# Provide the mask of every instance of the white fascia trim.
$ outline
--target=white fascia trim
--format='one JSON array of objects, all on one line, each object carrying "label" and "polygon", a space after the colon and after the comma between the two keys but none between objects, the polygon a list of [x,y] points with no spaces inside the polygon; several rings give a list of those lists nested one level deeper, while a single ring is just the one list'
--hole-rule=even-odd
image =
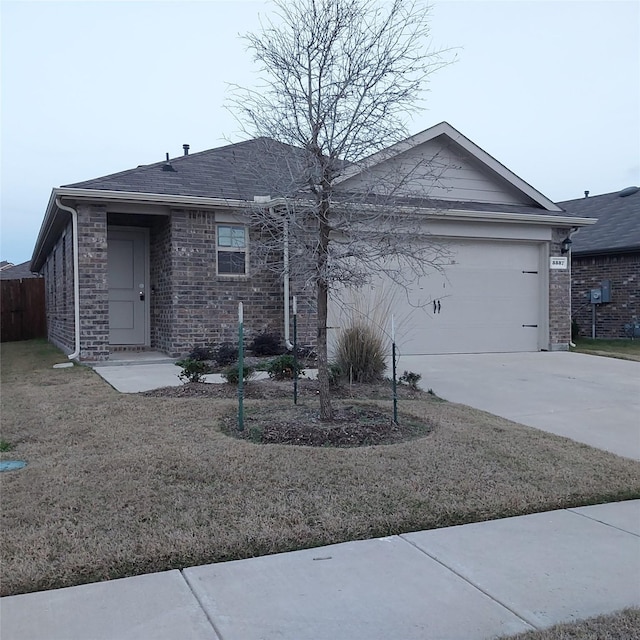
[{"label": "white fascia trim", "polygon": [[444,212],[434,212],[434,217],[450,219],[472,219],[480,221],[501,221],[517,223],[528,223],[545,224],[549,226],[570,226],[575,227],[588,226],[596,223],[598,218],[591,218],[560,216],[529,214],[519,214],[500,212],[481,212],[461,210],[462,211],[451,210]]},{"label": "white fascia trim", "polygon": [[248,208],[248,201],[220,198],[159,194],[149,193],[118,191],[91,189],[69,188],[54,188],[54,194],[58,197],[65,197],[83,200],[119,202],[127,202],[161,204],[190,205],[209,207],[219,207]]},{"label": "white fascia trim", "polygon": [[[557,226],[578,227],[587,226],[597,223],[597,218],[574,217],[545,214],[528,214],[501,212],[462,210],[451,210],[421,209],[417,207],[396,207],[395,211],[403,212],[409,215],[439,219],[456,220],[473,220],[481,222],[502,222],[543,224],[549,226]],[[276,198],[268,202],[268,206],[273,208],[289,205],[292,201],[285,198]],[[376,211],[376,205],[357,204],[361,209],[366,210]],[[298,200],[293,202],[299,202],[302,206],[309,205],[310,201]],[[348,206],[354,203],[344,203]],[[340,202],[334,205],[339,206]]]}]

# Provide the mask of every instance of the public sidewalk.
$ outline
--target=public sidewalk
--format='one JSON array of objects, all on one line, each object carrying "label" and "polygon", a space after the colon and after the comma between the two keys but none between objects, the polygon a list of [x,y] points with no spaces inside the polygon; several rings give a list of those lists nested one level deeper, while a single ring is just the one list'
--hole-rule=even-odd
[{"label": "public sidewalk", "polygon": [[187,640],[364,640],[396,638],[406,640],[481,640],[580,619],[640,605],[640,500],[562,510],[325,547],[147,575],[0,599],[0,637],[4,640],[104,640],[183,638]]}]

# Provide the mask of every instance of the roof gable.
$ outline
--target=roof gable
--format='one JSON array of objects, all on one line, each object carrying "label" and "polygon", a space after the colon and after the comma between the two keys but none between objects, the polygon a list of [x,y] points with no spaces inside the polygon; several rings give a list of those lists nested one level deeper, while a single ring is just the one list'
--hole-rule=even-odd
[{"label": "roof gable", "polygon": [[626,195],[621,195],[632,189],[626,189],[620,192],[616,192],[561,202],[557,203],[569,213],[577,216],[597,218],[597,223],[589,227],[583,228],[572,239],[572,251],[573,255],[588,254],[597,254],[640,250],[640,189]]},{"label": "roof gable", "polygon": [[416,193],[435,199],[472,202],[531,206],[550,211],[561,211],[555,204],[484,151],[445,121],[379,152],[349,167],[338,181],[342,189],[349,191],[359,191],[371,189],[405,195]]}]

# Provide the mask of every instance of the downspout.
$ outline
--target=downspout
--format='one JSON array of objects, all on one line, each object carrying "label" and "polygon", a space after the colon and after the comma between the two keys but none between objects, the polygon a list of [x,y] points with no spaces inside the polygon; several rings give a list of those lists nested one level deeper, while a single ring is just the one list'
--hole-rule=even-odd
[{"label": "downspout", "polygon": [[[283,255],[284,279],[284,340],[286,348],[290,351],[293,350],[294,346],[290,341],[290,320],[289,303],[290,293],[289,270],[289,231],[288,220],[285,216],[284,221]],[[270,212],[273,216],[273,208],[270,208]]]},{"label": "downspout", "polygon": [[80,353],[80,323],[79,294],[79,259],[78,236],[78,215],[77,210],[62,204],[58,197],[55,201],[57,207],[62,210],[68,211],[71,215],[72,223],[73,249],[74,296],[74,321],[75,347],[74,352],[68,355],[68,360],[73,360],[79,357]]}]

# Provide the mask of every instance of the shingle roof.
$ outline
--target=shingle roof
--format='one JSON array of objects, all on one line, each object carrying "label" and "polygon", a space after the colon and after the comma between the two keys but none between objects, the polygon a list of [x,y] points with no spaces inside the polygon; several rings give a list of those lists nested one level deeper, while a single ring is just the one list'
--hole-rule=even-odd
[{"label": "shingle roof", "polygon": [[[170,164],[175,171],[164,171],[166,161],[142,166],[114,174],[64,186],[75,188],[218,198],[237,200],[252,200],[255,195],[269,195],[273,197],[291,196],[305,191],[305,185],[299,182],[304,161],[304,151],[268,138],[258,138],[247,141],[171,159]],[[563,216],[565,212],[548,211],[534,206],[497,204],[428,199],[396,198],[394,203],[440,210],[466,210]],[[376,202],[377,197],[372,195],[364,201]]]},{"label": "shingle roof", "polygon": [[237,200],[253,200],[254,196],[270,195],[274,197],[290,195],[299,191],[301,184],[295,184],[293,176],[301,176],[300,164],[303,160],[303,151],[267,138],[259,138],[171,159],[170,164],[174,171],[164,171],[166,162],[140,166],[136,168],[87,181],[66,185],[66,187],[173,195],[219,198]]},{"label": "shingle roof", "polygon": [[572,252],[574,255],[619,252],[640,250],[640,189],[625,196],[620,195],[628,190],[556,203],[570,214],[586,217],[598,218],[598,222],[592,226],[583,228],[573,236]]},{"label": "shingle roof", "polygon": [[26,278],[35,278],[40,276],[31,272],[30,265],[30,260],[17,265],[13,265],[0,269],[0,279],[5,280],[14,280]]}]

